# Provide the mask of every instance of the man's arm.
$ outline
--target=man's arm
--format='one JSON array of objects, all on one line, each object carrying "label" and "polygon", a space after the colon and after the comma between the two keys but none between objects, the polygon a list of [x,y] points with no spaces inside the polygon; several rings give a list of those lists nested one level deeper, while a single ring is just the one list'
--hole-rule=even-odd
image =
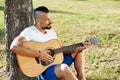
[{"label": "man's arm", "polygon": [[35,50],[32,50],[28,48],[26,48],[22,45],[23,41],[27,41],[26,40],[25,38],[21,36],[17,36],[13,41],[10,47],[10,51],[11,50],[17,54],[24,56],[31,57],[38,57],[39,55],[39,51]]},{"label": "man's arm", "polygon": [[53,57],[46,53],[49,51],[44,50],[40,51],[34,50],[27,48],[26,48],[22,45],[23,41],[27,41],[26,40],[24,37],[20,36],[19,36],[15,38],[12,43],[10,49],[17,54],[24,56],[31,57],[37,57],[41,60],[45,62],[46,62],[50,61],[49,62],[53,61]]}]

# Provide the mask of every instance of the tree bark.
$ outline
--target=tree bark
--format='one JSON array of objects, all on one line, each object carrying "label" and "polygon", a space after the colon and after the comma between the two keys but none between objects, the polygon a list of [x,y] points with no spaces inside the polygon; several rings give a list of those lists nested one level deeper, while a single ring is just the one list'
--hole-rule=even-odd
[{"label": "tree bark", "polygon": [[33,80],[36,78],[30,78],[24,75],[20,70],[17,63],[16,55],[11,51],[10,52],[10,47],[11,43],[15,37],[19,35],[19,34],[24,28],[28,26],[33,25],[33,11],[32,0],[5,0],[5,22],[6,26],[5,24],[6,30],[5,28],[6,32],[6,47],[7,55],[6,59],[7,63],[7,68],[6,68],[8,72],[8,79],[11,80]]}]

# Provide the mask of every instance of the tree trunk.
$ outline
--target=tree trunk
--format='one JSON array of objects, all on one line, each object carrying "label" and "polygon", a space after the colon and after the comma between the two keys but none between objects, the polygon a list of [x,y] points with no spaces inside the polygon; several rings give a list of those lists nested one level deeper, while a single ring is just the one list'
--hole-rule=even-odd
[{"label": "tree trunk", "polygon": [[19,34],[24,28],[33,24],[33,11],[32,0],[5,0],[5,21],[6,27],[5,25],[6,29],[6,44],[7,58],[6,56],[7,66],[8,76],[9,80],[32,80],[36,78],[30,78],[25,76],[20,70],[17,63],[16,55],[11,51],[10,52],[10,47],[11,43],[15,37],[19,35]]}]

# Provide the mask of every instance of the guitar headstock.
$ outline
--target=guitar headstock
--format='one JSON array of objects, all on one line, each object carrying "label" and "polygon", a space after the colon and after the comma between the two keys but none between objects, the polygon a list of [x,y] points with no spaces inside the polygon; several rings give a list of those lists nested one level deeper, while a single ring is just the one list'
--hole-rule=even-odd
[{"label": "guitar headstock", "polygon": [[100,43],[100,39],[98,37],[94,37],[89,40],[89,41],[91,44],[92,45],[99,44]]}]

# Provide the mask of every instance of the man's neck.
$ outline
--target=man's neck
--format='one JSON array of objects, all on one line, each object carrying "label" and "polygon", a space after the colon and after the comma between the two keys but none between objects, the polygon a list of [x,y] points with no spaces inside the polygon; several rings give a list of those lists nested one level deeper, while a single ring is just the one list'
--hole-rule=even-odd
[{"label": "man's neck", "polygon": [[35,25],[35,26],[41,33],[46,34],[47,33],[45,29],[41,29],[43,28],[40,26]]}]

